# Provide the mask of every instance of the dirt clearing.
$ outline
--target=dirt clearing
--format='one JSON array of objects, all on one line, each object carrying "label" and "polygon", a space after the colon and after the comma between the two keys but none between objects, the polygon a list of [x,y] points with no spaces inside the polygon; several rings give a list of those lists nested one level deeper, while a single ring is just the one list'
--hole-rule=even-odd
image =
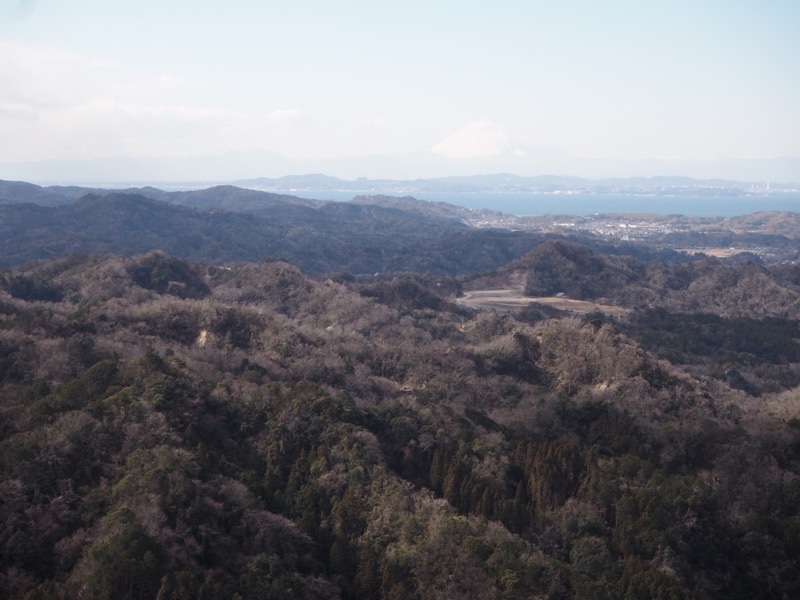
[{"label": "dirt clearing", "polygon": [[595,312],[599,312],[609,315],[620,315],[629,313],[629,309],[588,301],[576,300],[564,297],[555,296],[547,297],[526,297],[520,289],[489,289],[487,290],[473,290],[465,293],[464,297],[456,299],[458,303],[477,309],[520,310],[532,303],[547,305],[560,310],[582,314],[587,314]]}]

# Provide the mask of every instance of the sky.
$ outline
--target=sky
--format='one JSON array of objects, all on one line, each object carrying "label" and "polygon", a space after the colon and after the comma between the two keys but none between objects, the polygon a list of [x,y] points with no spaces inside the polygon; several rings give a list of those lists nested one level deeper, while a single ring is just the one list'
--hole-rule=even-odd
[{"label": "sky", "polygon": [[800,3],[796,0],[531,0],[455,1],[263,0],[139,0],[130,3],[95,0],[0,0],[0,163],[65,159],[198,157],[259,150],[299,160],[373,156],[443,157],[455,162],[507,154],[518,157],[549,149],[588,159],[663,160],[800,157]]}]

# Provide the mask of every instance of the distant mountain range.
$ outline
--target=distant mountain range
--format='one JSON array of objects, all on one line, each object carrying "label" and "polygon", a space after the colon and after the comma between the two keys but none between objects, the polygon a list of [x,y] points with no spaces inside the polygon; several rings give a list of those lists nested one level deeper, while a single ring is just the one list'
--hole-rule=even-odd
[{"label": "distant mountain range", "polygon": [[528,177],[541,175],[578,176],[592,180],[614,178],[680,176],[702,179],[720,179],[744,182],[800,183],[800,157],[781,157],[766,159],[689,160],[635,160],[580,158],[552,148],[528,147],[515,147],[492,156],[461,159],[450,158],[431,152],[389,156],[371,156],[335,159],[294,159],[271,153],[259,151],[229,153],[218,156],[175,158],[109,158],[89,160],[55,160],[0,163],[0,179],[64,184],[89,183],[103,184],[184,183],[188,182],[229,183],[257,176],[279,177],[291,173],[331,173],[342,178],[355,180],[359,178],[413,180],[417,178],[439,178],[446,175],[462,176],[483,173],[516,173]]},{"label": "distant mountain range", "polygon": [[[699,179],[681,176],[671,176],[589,179],[573,176],[543,175],[528,177],[507,173],[408,179],[344,179],[321,173],[288,175],[275,178],[262,177],[236,180],[228,184],[212,185],[200,182],[173,183],[129,186],[123,183],[87,185],[52,185],[44,187],[17,181],[0,181],[0,190],[18,199],[22,197],[39,204],[57,205],[72,201],[89,192],[103,194],[113,190],[141,193],[145,196],[180,204],[182,195],[203,206],[213,196],[213,208],[235,207],[239,211],[249,202],[262,207],[266,197],[253,192],[269,192],[283,200],[300,201],[294,194],[314,195],[320,201],[330,198],[325,194],[338,193],[338,200],[348,200],[356,196],[380,194],[391,195],[409,195],[431,193],[544,193],[633,194],[659,195],[728,196],[790,192],[800,192],[800,184],[742,181],[731,179]],[[197,190],[213,188],[215,192],[204,195]]]},{"label": "distant mountain range", "polygon": [[612,193],[651,194],[732,195],[789,191],[798,191],[800,184],[778,184],[718,179],[701,179],[673,176],[614,178],[595,180],[571,176],[544,175],[528,177],[505,173],[487,175],[455,176],[435,178],[422,178],[410,180],[361,178],[354,180],[347,180],[322,174],[293,175],[276,178],[261,178],[238,180],[234,182],[236,186],[263,191],[296,193],[347,191],[357,194],[371,193],[386,194],[449,193]]},{"label": "distant mountain range", "polygon": [[[102,196],[117,192],[134,193],[165,202],[201,208],[241,211],[256,210],[279,203],[315,207],[330,200],[325,193],[340,192],[339,200],[364,199],[374,195],[407,196],[424,193],[565,193],[675,195],[686,194],[691,196],[761,194],[800,191],[800,184],[775,184],[716,179],[701,180],[688,177],[642,177],[593,180],[577,177],[555,175],[528,177],[505,173],[406,180],[361,178],[349,180],[319,173],[283,176],[278,178],[241,179],[226,185],[187,185],[186,190],[178,186],[96,186],[58,185],[42,186],[22,181],[0,181],[0,204],[12,202],[29,202],[45,206],[58,206],[70,203],[89,193]],[[316,199],[297,197],[298,192],[308,195],[318,194]]]}]

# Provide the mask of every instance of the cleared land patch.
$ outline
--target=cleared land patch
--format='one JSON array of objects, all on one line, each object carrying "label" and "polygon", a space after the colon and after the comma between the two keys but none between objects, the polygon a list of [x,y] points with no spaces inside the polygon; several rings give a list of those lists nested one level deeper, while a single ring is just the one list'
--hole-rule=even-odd
[{"label": "cleared land patch", "polygon": [[697,254],[703,254],[718,258],[726,258],[746,252],[752,252],[752,250],[732,248],[675,248],[675,252],[681,252],[692,255]]},{"label": "cleared land patch", "polygon": [[549,297],[530,297],[523,294],[522,290],[514,289],[488,289],[486,290],[473,290],[465,293],[463,297],[457,299],[458,303],[477,309],[518,310],[533,303],[548,305],[560,310],[583,314],[598,312],[610,315],[620,315],[629,313],[629,309],[589,301],[577,300],[564,297],[553,296]]}]

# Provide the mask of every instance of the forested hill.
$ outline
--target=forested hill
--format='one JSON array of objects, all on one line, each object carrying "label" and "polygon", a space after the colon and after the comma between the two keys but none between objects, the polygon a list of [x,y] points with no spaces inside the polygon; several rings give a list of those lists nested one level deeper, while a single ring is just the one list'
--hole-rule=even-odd
[{"label": "forested hill", "polygon": [[653,253],[622,249],[608,245],[583,243],[566,239],[548,239],[498,269],[465,277],[464,284],[468,289],[519,287],[529,296],[536,297],[563,294],[572,299],[597,301],[631,309],[660,308],[683,313],[703,312],[728,317],[777,317],[800,319],[800,267],[796,264],[762,265],[755,256],[745,255],[727,261],[706,257],[690,257],[669,252]]},{"label": "forested hill", "polygon": [[165,191],[151,186],[122,189],[112,188],[99,188],[80,186],[39,186],[31,183],[0,180],[0,204],[34,203],[43,206],[60,206],[72,203],[88,195],[105,196],[120,194],[137,195],[174,204],[198,208],[229,210],[236,212],[246,212],[284,204],[313,207],[324,203],[316,200],[309,200],[290,195],[265,192],[224,185],[187,191]]},{"label": "forested hill", "polygon": [[470,231],[467,226],[455,219],[369,204],[329,203],[314,207],[292,202],[276,202],[248,212],[186,207],[134,194],[115,193],[102,196],[88,195],[72,203],[56,207],[17,203],[0,206],[0,263],[7,265],[78,252],[95,254],[105,252],[131,255],[158,248],[181,258],[216,262],[256,260],[271,256],[286,259],[312,273],[343,271],[362,273],[407,270],[416,263],[429,268],[416,269],[442,272],[498,267],[502,262],[478,262],[470,265],[471,256],[499,254],[503,262],[524,253],[540,235],[474,231],[472,252],[439,260],[441,242],[450,236]]},{"label": "forested hill", "polygon": [[[797,389],[789,384],[756,397],[718,377],[694,376],[686,367],[660,359],[622,329],[597,315],[534,320],[524,313],[473,312],[453,303],[452,288],[433,278],[408,276],[360,284],[345,277],[313,280],[282,260],[217,266],[151,253],[138,256],[68,256],[0,273],[0,598],[230,599],[627,598],[791,598],[800,596],[800,415]],[[663,332],[668,325],[664,312],[652,315]]]},{"label": "forested hill", "polygon": [[75,253],[99,254],[104,252],[132,255],[158,249],[180,258],[215,263],[282,258],[313,274],[341,272],[364,274],[403,272],[423,272],[450,276],[493,269],[525,253],[545,236],[539,233],[473,228],[464,222],[473,211],[439,203],[430,203],[408,198],[363,197],[353,202],[322,202],[225,186],[187,192],[163,192],[152,187],[126,191],[98,190],[88,194],[86,188],[43,188],[24,183],[0,182],[0,264],[5,266]]},{"label": "forested hill", "polygon": [[[602,245],[591,246],[566,239],[548,239],[499,269],[460,278],[460,287],[466,292],[490,289],[510,289],[534,301],[517,315],[519,319],[538,320],[554,315],[553,306],[568,310],[576,305],[617,315],[617,326],[657,355],[681,365],[696,375],[722,380],[755,396],[800,385],[800,268],[797,264],[763,265],[746,256],[728,262],[708,257],[692,260],[660,260],[662,253],[634,255],[618,253],[619,249]],[[611,318],[597,313],[596,318]]]},{"label": "forested hill", "polygon": [[226,186],[172,193],[149,187],[117,190],[54,186],[43,187],[21,182],[0,182],[0,266],[80,252],[91,254],[105,252],[129,255],[159,249],[179,258],[216,263],[282,258],[313,274],[347,272],[358,275],[381,273],[416,272],[455,276],[494,270],[530,251],[539,241],[550,237],[577,240],[604,254],[635,256],[646,261],[683,262],[694,259],[687,253],[736,251],[768,264],[792,263],[798,256],[796,233],[798,213],[762,213],[725,219],[645,215],[598,215],[566,219],[562,216],[516,217],[486,210],[472,210],[450,204],[418,200],[412,197],[358,196],[350,202],[322,201]]}]

